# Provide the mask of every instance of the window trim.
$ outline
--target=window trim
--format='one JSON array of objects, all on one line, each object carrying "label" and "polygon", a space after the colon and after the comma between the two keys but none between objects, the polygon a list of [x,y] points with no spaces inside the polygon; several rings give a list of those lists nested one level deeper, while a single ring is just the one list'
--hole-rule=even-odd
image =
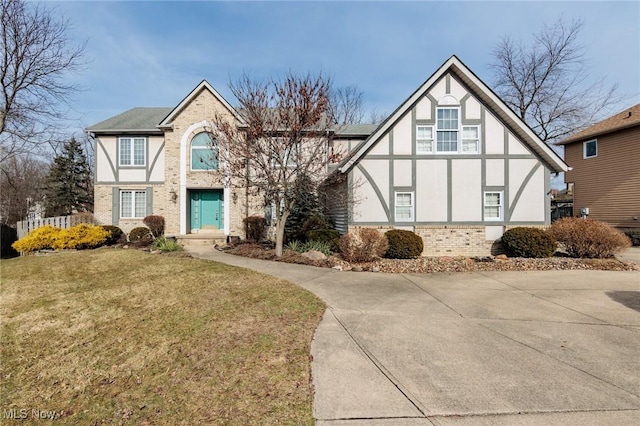
[{"label": "window trim", "polygon": [[[504,221],[504,191],[490,190],[492,191],[483,191],[483,217],[484,221]],[[486,207],[496,207],[495,205],[487,206],[487,194],[499,194],[498,217],[487,217],[486,212]]]},{"label": "window trim", "polygon": [[[139,168],[146,167],[147,159],[147,137],[141,136],[120,136],[118,139],[118,165],[121,167],[126,167]],[[142,164],[135,164],[135,140],[141,140],[143,145],[143,159]],[[124,140],[129,140],[130,144],[128,156],[129,164],[123,163],[123,156],[122,141]]]},{"label": "window trim", "polygon": [[[119,197],[119,219],[142,219],[147,216],[146,212],[147,208],[147,191],[138,189],[126,189],[124,190],[120,190]],[[126,193],[131,193],[131,216],[124,216],[123,208],[124,206],[123,199],[123,195]],[[144,194],[143,200],[144,210],[144,214],[141,216],[136,216],[136,201],[137,197],[136,194]]]},{"label": "window trim", "polygon": [[[583,145],[583,159],[587,159],[594,158],[598,156],[598,146],[597,139],[594,139],[583,142],[582,147]],[[587,147],[589,143],[594,143],[595,145],[595,154],[590,156],[587,155]]]},{"label": "window trim", "polygon": [[[433,125],[416,125],[416,154],[420,155],[423,154],[434,154],[434,145],[435,141],[434,134],[435,130]],[[431,133],[431,139],[421,138],[418,137],[420,127],[421,128],[425,128],[430,129]],[[431,150],[423,150],[419,149],[419,141],[431,141]]]},{"label": "window trim", "polygon": [[[394,196],[394,218],[395,222],[411,222],[415,221],[415,195],[413,191],[395,191]],[[410,207],[410,218],[405,218],[399,219],[397,212],[398,207],[406,207],[408,206],[398,206],[398,195],[402,195],[409,194],[410,196],[410,204],[408,207]]]},{"label": "window trim", "polygon": [[202,134],[206,134],[208,132],[200,132],[192,137],[190,144],[190,166],[189,164],[190,171],[199,172],[205,172],[216,171],[220,169],[219,148],[216,140],[211,134],[211,139],[215,144],[215,148],[217,152],[217,159],[214,167],[201,169],[193,167],[193,153],[194,149],[199,150],[207,150],[213,152],[213,145],[202,146],[198,146],[194,147],[193,142],[195,138]]}]

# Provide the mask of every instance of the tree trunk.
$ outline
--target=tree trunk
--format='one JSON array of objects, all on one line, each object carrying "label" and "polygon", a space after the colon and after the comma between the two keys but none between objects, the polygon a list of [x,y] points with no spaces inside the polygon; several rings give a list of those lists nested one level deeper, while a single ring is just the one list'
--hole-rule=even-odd
[{"label": "tree trunk", "polygon": [[276,249],[275,247],[277,257],[281,257],[283,254],[284,237],[284,233],[286,221],[290,213],[289,210],[284,210],[281,215],[278,219],[276,225]]}]

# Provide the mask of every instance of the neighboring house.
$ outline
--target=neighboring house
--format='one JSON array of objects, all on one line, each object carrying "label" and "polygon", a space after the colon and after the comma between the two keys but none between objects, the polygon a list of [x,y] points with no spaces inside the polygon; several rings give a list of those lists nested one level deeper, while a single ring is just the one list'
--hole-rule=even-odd
[{"label": "neighboring house", "polygon": [[580,215],[588,208],[588,217],[609,223],[613,226],[623,228],[640,227],[640,103],[591,126],[558,143],[564,146],[565,160],[572,168],[565,176],[565,183],[573,187],[574,215]]},{"label": "neighboring house", "polygon": [[426,255],[485,255],[490,253],[492,245],[508,227],[546,225],[550,223],[550,174],[567,171],[569,167],[470,70],[454,55],[392,113],[384,122],[339,165],[333,184],[327,189],[331,198],[353,200],[333,207],[336,224],[344,224],[342,231],[352,227],[399,228],[412,230],[423,237]]},{"label": "neighboring house", "polygon": [[[568,170],[567,165],[547,146],[476,76],[454,55],[379,126],[365,125],[340,126],[328,134],[330,170],[334,170],[324,187],[336,226],[343,232],[353,227],[400,228],[413,230],[424,238],[426,255],[486,255],[508,226],[544,226],[550,223],[550,174]],[[243,118],[204,80],[176,108],[136,108],[87,128],[96,140],[95,217],[102,222],[119,226],[126,231],[142,224],[143,216],[154,214],[165,216],[167,234],[183,235],[209,233],[220,236],[243,236],[242,219],[248,215],[265,215],[265,200],[247,196],[241,184],[234,183],[233,176],[224,176],[224,169],[207,144],[205,137],[212,127],[214,116],[222,113],[241,128]]]}]

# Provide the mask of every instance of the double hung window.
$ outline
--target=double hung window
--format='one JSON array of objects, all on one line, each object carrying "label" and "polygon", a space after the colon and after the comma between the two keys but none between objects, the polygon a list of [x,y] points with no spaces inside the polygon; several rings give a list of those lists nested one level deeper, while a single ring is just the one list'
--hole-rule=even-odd
[{"label": "double hung window", "polygon": [[436,146],[437,152],[458,152],[459,116],[459,108],[437,108],[436,131]]},{"label": "double hung window", "polygon": [[124,190],[120,192],[120,218],[144,218],[146,215],[146,191],[128,190]]},{"label": "double hung window", "polygon": [[484,192],[484,219],[489,221],[490,220],[503,220],[503,192],[499,191],[493,191],[489,192]]},{"label": "double hung window", "polygon": [[433,152],[433,126],[428,126],[418,125],[416,132],[416,150],[417,154],[428,154]]},{"label": "double hung window", "polygon": [[414,217],[414,196],[413,192],[396,192],[395,197],[395,221],[413,221]]},{"label": "double hung window", "polygon": [[144,166],[146,162],[146,139],[143,137],[121,137],[119,140],[119,166]]}]

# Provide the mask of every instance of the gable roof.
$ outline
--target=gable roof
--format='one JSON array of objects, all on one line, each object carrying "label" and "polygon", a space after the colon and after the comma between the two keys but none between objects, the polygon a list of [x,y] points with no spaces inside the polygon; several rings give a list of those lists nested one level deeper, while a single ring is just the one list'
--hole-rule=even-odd
[{"label": "gable roof", "polygon": [[470,90],[496,114],[498,118],[508,125],[518,138],[534,151],[539,158],[554,172],[568,171],[569,167],[559,156],[534,133],[529,126],[512,111],[500,98],[454,55],[453,55],[411,95],[362,143],[340,164],[339,171],[345,173],[351,170],[373,145],[378,140],[422,97],[426,94],[437,81],[448,72],[453,73],[468,86]]},{"label": "gable roof", "polygon": [[557,145],[564,145],[590,138],[637,126],[640,126],[640,104],[637,104],[599,122],[557,143]]},{"label": "gable roof", "polygon": [[161,121],[173,108],[164,107],[139,107],[131,109],[113,117],[90,126],[86,130],[90,132],[103,134],[114,133],[162,133],[158,126]]},{"label": "gable roof", "polygon": [[232,106],[205,80],[201,81],[177,106],[163,118],[159,125],[160,128],[164,128],[171,127],[176,116],[199,94],[201,90],[205,89],[212,93],[217,100],[226,107],[238,121],[239,123],[244,124],[244,120]]}]

